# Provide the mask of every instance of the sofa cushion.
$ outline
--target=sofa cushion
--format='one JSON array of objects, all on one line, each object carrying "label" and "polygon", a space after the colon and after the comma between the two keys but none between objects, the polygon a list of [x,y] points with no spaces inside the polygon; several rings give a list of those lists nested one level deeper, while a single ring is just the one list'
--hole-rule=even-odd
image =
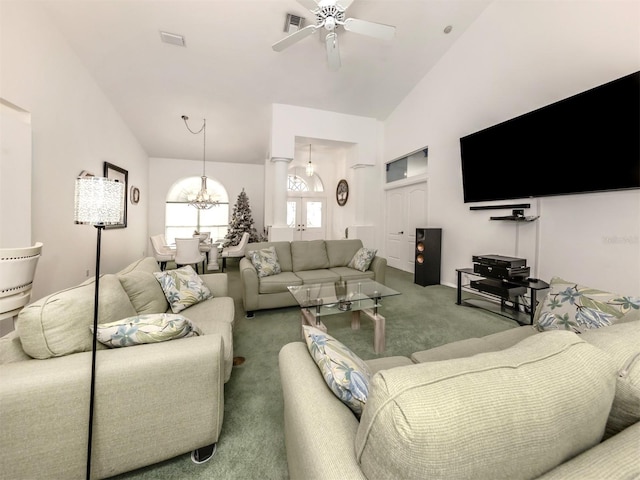
[{"label": "sofa cushion", "polygon": [[303,325],[303,331],[309,352],[320,370],[325,381],[333,393],[359,417],[367,400],[369,380],[371,375],[366,363],[361,359],[346,346],[327,333],[314,327]]},{"label": "sofa cushion", "polygon": [[173,313],[178,313],[194,304],[198,303],[211,297],[211,293],[207,286],[190,265],[188,265],[177,269],[160,272],[155,272],[154,274],[160,284]]},{"label": "sofa cushion", "polygon": [[278,259],[275,247],[271,246],[263,249],[251,251],[247,254],[249,257],[260,278],[278,274],[282,272]]},{"label": "sofa cushion", "polygon": [[291,242],[291,252],[293,272],[305,271],[323,269],[329,268],[329,261],[324,240],[312,240],[308,241],[295,241]]},{"label": "sofa cushion", "polygon": [[287,287],[294,285],[302,285],[302,279],[292,272],[283,272],[277,275],[261,278],[259,285],[259,293],[264,294],[279,293],[288,292]]},{"label": "sofa cushion", "polygon": [[159,283],[154,275],[154,273],[142,270],[135,270],[122,274],[117,275],[132,304],[138,314],[165,313],[169,307],[166,297]]},{"label": "sofa cushion", "polygon": [[536,314],[534,318],[534,324],[538,330],[542,331],[559,329],[579,332],[610,325],[629,314],[640,316],[640,297],[626,297],[619,294],[596,289],[554,277],[550,283],[550,289]]},{"label": "sofa cushion", "polygon": [[479,338],[470,338],[457,341],[442,345],[426,350],[412,353],[410,357],[415,363],[420,363],[453,359],[467,357],[480,353],[499,351],[514,345],[526,338],[539,333],[536,329],[529,325],[525,325],[498,332]]},{"label": "sofa cushion", "polygon": [[341,239],[339,240],[325,240],[326,249],[329,260],[329,268],[340,267],[346,267],[358,250],[363,247],[362,241],[359,239]]},{"label": "sofa cushion", "polygon": [[273,246],[275,249],[282,272],[292,272],[291,243],[288,241],[277,241],[275,242],[267,242],[249,243],[245,249],[245,256],[249,257],[250,252]]},{"label": "sofa cushion", "polygon": [[157,262],[154,257],[145,257],[135,261],[130,264],[117,273],[119,275],[123,275],[128,273],[132,271],[142,271],[152,273],[161,271],[159,266]]},{"label": "sofa cushion", "polygon": [[[93,324],[95,287],[94,278],[79,285],[54,293],[27,306],[20,312],[16,326],[24,351],[33,358],[43,359],[67,355],[73,353],[92,350],[92,335],[89,328]],[[99,290],[99,323],[106,323],[137,315],[133,306],[117,275],[107,274],[100,277]]]},{"label": "sofa cushion", "polygon": [[350,268],[354,268],[363,272],[369,269],[369,266],[378,251],[371,248],[367,248],[363,247],[356,252],[356,253],[346,266]]},{"label": "sofa cushion", "polygon": [[618,371],[617,384],[615,396],[607,424],[605,438],[615,435],[631,425],[640,421],[640,321],[616,324],[606,328],[586,331],[581,335],[582,339],[610,354],[615,360]]},{"label": "sofa cushion", "polygon": [[[203,335],[202,331],[186,317],[176,314],[161,313],[154,314],[139,315],[108,323],[98,325],[96,338],[99,342],[110,348],[115,348],[167,341],[179,338]],[[89,329],[93,331],[93,326]]]},{"label": "sofa cushion", "polygon": [[428,478],[482,478],[501,479],[534,478],[599,443],[604,431],[615,390],[616,363],[609,355],[570,332],[556,331],[534,335],[503,351],[479,354],[468,358],[426,363],[380,371],[373,376],[367,401],[356,436],[355,446],[357,458],[366,477],[371,480],[381,478],[421,479]]},{"label": "sofa cushion", "polygon": [[328,269],[321,269],[319,270],[298,271],[294,273],[301,279],[303,284],[331,283],[340,280],[340,276]]},{"label": "sofa cushion", "polygon": [[638,440],[640,436],[640,423],[637,423],[611,438],[595,446],[538,478],[538,480],[621,480],[636,480],[640,478],[640,463],[638,459]]},{"label": "sofa cushion", "polygon": [[369,270],[362,272],[358,270],[352,268],[346,267],[335,267],[330,269],[330,271],[339,276],[341,280],[347,281],[364,280],[368,279],[375,280],[375,274],[373,271]]}]

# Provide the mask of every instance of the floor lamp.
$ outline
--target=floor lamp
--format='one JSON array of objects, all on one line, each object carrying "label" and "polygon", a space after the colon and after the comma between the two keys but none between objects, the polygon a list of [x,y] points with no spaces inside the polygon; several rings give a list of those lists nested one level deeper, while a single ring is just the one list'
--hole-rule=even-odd
[{"label": "floor lamp", "polygon": [[90,397],[88,433],[87,460],[86,478],[89,480],[91,475],[91,457],[93,424],[96,358],[99,293],[100,265],[101,233],[105,226],[122,223],[122,217],[124,213],[124,195],[125,185],[120,182],[101,177],[81,177],[76,179],[75,188],[75,203],[74,218],[76,224],[94,225],[97,229],[97,238],[94,311]]}]

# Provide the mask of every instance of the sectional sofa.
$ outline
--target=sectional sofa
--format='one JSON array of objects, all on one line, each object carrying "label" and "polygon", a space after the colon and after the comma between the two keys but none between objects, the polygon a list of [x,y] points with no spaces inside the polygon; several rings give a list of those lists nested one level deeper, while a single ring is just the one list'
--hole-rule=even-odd
[{"label": "sectional sofa", "polygon": [[[398,479],[540,479],[551,480],[640,479],[640,324],[637,298],[633,306],[625,296],[614,300],[632,311],[614,324],[578,333],[558,329],[542,332],[531,326],[522,326],[480,338],[472,338],[403,356],[379,358],[364,362],[371,374],[366,401],[359,418],[345,401],[356,397],[342,391],[342,396],[334,392],[336,380],[326,381],[327,371],[321,371],[322,362],[313,356],[321,350],[299,341],[285,345],[279,353],[279,367],[284,399],[285,444],[290,478],[310,480],[347,478],[351,480]],[[338,339],[328,340],[325,333],[317,331],[320,339],[315,347]],[[352,383],[358,370],[348,363]]]},{"label": "sectional sofa", "polygon": [[[375,256],[367,270],[361,271],[348,266],[353,257],[363,246],[362,241],[358,239],[338,240],[287,241],[250,243],[245,250],[245,257],[240,261],[239,268],[241,277],[243,306],[248,317],[253,316],[253,311],[298,305],[296,300],[286,287],[290,286],[346,280],[370,279],[384,284],[387,261],[384,257]],[[282,273],[260,277],[250,258],[250,252],[259,250],[274,246]]]},{"label": "sectional sofa", "polygon": [[[233,359],[233,342],[234,302],[228,295],[226,273],[199,276],[214,296],[181,310],[180,315],[190,319],[205,334],[121,348],[107,348],[98,342],[91,478],[104,478],[162,461],[190,451],[197,451],[216,443],[221,431],[224,408],[224,383],[230,378]],[[91,354],[94,295],[94,279],[35,301],[20,312],[15,331],[0,339],[0,477],[10,479],[57,479],[84,478],[86,469],[91,367]],[[102,275],[100,279],[100,325],[136,316],[158,316],[171,310],[164,292],[154,274],[161,271],[154,258],[148,257],[136,262],[117,274]]]}]

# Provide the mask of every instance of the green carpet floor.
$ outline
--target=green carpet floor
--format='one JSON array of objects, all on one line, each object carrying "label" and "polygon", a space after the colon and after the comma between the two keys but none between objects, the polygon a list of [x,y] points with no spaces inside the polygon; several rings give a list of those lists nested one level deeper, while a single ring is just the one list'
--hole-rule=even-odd
[{"label": "green carpet floor", "polygon": [[[288,478],[283,431],[283,404],[278,367],[278,351],[287,343],[300,340],[300,310],[295,307],[256,312],[255,318],[245,319],[241,299],[241,289],[237,260],[228,261],[229,290],[235,301],[234,355],[245,357],[245,364],[234,367],[231,378],[225,386],[225,407],[223,427],[215,456],[205,464],[197,465],[192,462],[189,454],[115,477],[119,479],[206,479],[279,480]],[[344,343],[364,359],[393,355],[406,355],[461,339],[486,335],[518,326],[516,322],[480,309],[455,305],[456,289],[440,285],[423,287],[414,284],[412,274],[388,267],[386,285],[402,293],[398,296],[385,298],[381,312],[386,318],[386,351],[380,355],[373,353],[373,324],[363,316],[360,330],[354,332],[350,327],[350,313],[338,314],[323,318],[329,333]]]}]

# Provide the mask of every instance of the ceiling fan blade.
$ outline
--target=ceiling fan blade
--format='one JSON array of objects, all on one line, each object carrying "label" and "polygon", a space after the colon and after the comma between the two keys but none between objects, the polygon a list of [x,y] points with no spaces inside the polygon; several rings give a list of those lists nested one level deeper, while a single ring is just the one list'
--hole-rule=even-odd
[{"label": "ceiling fan blade", "polygon": [[334,71],[338,70],[341,65],[340,54],[339,52],[337,34],[334,32],[330,32],[326,37],[326,43],[327,57],[329,68]]},{"label": "ceiling fan blade", "polygon": [[317,1],[313,0],[297,0],[301,5],[308,9],[312,11],[316,9],[318,5],[317,6]]},{"label": "ceiling fan blade", "polygon": [[349,18],[344,21],[344,28],[349,31],[385,40],[392,40],[395,34],[395,27],[393,26],[377,23],[367,21],[353,18]]},{"label": "ceiling fan blade", "polygon": [[283,50],[293,44],[314,33],[318,28],[314,25],[309,25],[295,32],[280,40],[272,45],[273,50],[279,52]]}]

